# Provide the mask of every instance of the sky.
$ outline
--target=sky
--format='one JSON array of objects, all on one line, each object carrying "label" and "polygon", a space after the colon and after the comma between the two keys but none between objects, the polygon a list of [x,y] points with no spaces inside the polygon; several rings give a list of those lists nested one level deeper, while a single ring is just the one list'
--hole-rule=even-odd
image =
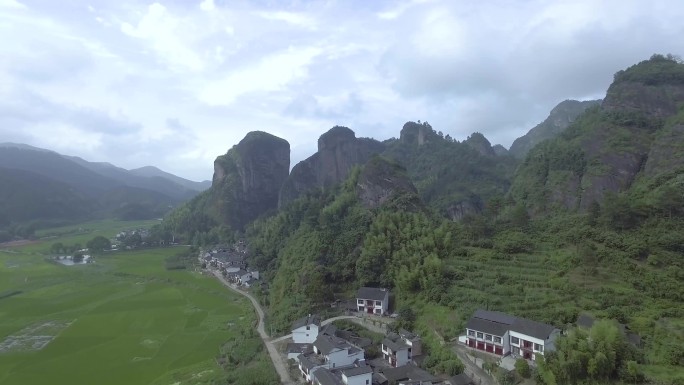
[{"label": "sky", "polygon": [[318,137],[335,125],[348,126],[359,136],[382,140],[398,136],[404,122],[421,120],[460,141],[474,132],[482,132],[492,143],[507,146],[545,118],[554,106],[565,99],[602,99],[616,72],[658,53],[684,55],[684,2],[677,0],[576,0],[572,1],[464,0],[414,0],[410,1],[356,0],[289,1],[285,0],[178,0],[161,2],[86,0],[0,0],[0,142],[18,142],[129,168],[151,165],[192,180],[211,180],[214,159],[236,145],[249,131],[262,130],[290,141],[292,166],[315,152]]}]

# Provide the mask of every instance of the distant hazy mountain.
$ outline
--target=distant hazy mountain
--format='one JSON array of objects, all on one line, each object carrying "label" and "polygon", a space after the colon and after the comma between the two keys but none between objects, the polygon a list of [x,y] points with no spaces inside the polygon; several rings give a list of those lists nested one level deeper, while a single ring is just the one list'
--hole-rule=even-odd
[{"label": "distant hazy mountain", "polygon": [[170,180],[187,188],[193,190],[199,191],[203,191],[211,187],[211,180],[206,180],[201,182],[197,182],[185,179],[169,173],[159,169],[153,166],[144,166],[144,167],[128,170],[133,174],[145,177],[161,177]]},{"label": "distant hazy mountain", "polygon": [[0,177],[3,186],[0,190],[0,227],[29,220],[82,219],[113,216],[135,219],[158,217],[162,215],[170,208],[197,195],[203,186],[202,182],[192,182],[157,169],[157,175],[145,176],[138,170],[132,172],[105,162],[89,162],[81,158],[62,155],[52,151],[23,144],[11,143],[0,143]]},{"label": "distant hazy mountain", "polygon": [[533,128],[523,136],[515,140],[509,149],[509,153],[519,159],[524,158],[527,153],[535,146],[539,143],[545,140],[554,138],[562,132],[582,114],[586,110],[590,107],[599,105],[601,100],[580,101],[574,100],[565,100],[552,109],[549,115],[544,121]]}]

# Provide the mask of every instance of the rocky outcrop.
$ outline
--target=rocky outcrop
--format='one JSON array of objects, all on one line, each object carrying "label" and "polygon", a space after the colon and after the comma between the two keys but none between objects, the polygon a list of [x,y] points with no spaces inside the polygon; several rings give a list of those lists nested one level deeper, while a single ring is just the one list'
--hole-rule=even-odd
[{"label": "rocky outcrop", "polygon": [[411,144],[415,144],[421,146],[430,141],[435,134],[431,126],[426,122],[422,123],[418,123],[410,121],[405,123],[400,133],[400,140],[404,143]]},{"label": "rocky outcrop", "polygon": [[544,121],[533,128],[523,136],[515,140],[509,149],[509,153],[513,155],[517,158],[524,158],[527,153],[536,145],[544,140],[551,139],[557,136],[562,132],[572,123],[585,111],[589,108],[600,105],[601,100],[578,101],[576,100],[565,100],[552,109],[549,115]]},{"label": "rocky outcrop", "polygon": [[475,215],[482,213],[484,207],[481,201],[473,199],[475,200],[467,200],[453,203],[446,209],[446,213],[447,217],[454,221],[462,221],[465,217]]},{"label": "rocky outcrop", "polygon": [[656,57],[617,73],[600,108],[587,111],[560,137],[540,144],[530,151],[522,165],[518,168],[511,191],[515,199],[524,201],[537,212],[558,208],[586,210],[593,202],[601,202],[608,192],[620,192],[628,190],[636,181],[673,171],[682,166],[684,153],[681,112],[677,116],[678,108],[684,101],[684,64],[674,61]]},{"label": "rocky outcrop", "polygon": [[412,210],[417,208],[419,204],[419,199],[417,195],[417,190],[406,173],[405,169],[399,165],[380,156],[375,156],[364,167],[357,181],[357,194],[363,206],[370,209],[379,207],[392,201],[395,205],[401,206],[402,210]]},{"label": "rocky outcrop", "polygon": [[660,174],[684,169],[684,120],[667,126],[659,133],[650,149],[644,169],[644,175],[647,177],[654,177]]},{"label": "rocky outcrop", "polygon": [[242,228],[248,223],[262,215],[277,208],[279,192],[288,175],[290,160],[290,147],[287,141],[267,133],[258,131],[248,133],[244,139],[230,149],[226,155],[220,156],[214,161],[214,171],[211,190],[212,202],[222,222],[237,230]]},{"label": "rocky outcrop", "polygon": [[496,154],[490,143],[483,134],[476,132],[468,137],[464,142],[472,148],[476,150],[480,155],[487,156],[495,156]]},{"label": "rocky outcrop", "polygon": [[282,187],[279,196],[279,207],[283,207],[304,194],[319,188],[325,188],[333,186],[345,180],[354,166],[364,164],[374,155],[383,151],[384,145],[376,140],[365,138],[357,138],[352,130],[346,127],[336,126],[321,136],[318,141],[318,152],[296,165]]}]

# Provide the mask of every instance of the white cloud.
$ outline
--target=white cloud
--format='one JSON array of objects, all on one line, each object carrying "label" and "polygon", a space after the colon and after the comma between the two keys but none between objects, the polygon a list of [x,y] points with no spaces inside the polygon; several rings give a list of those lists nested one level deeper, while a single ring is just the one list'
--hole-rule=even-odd
[{"label": "white cloud", "polygon": [[26,9],[29,8],[25,5],[15,0],[0,0],[0,8],[7,8],[22,9]]},{"label": "white cloud", "polygon": [[214,1],[215,0],[203,0],[200,4],[200,9],[204,11],[212,11],[216,9],[216,7]]},{"label": "white cloud", "polygon": [[312,47],[298,48],[290,47],[285,51],[264,57],[256,64],[233,71],[222,79],[210,80],[198,95],[200,100],[212,106],[232,104],[239,96],[254,92],[272,92],[280,90],[288,84],[307,75],[307,68],[316,56],[322,52],[321,48]]},{"label": "white cloud", "polygon": [[[347,125],[361,136],[383,139],[398,135],[405,120],[425,120],[456,139],[464,139],[474,131],[482,131],[492,143],[506,144],[543,119],[554,105],[563,99],[602,95],[616,71],[649,57],[653,52],[684,54],[684,6],[670,1],[605,0],[490,2],[419,1],[291,2],[173,1],[148,4],[135,0],[124,2],[28,2],[30,8],[15,0],[0,0],[0,34],[6,37],[0,47],[0,137],[26,141],[90,159],[135,167],[150,164],[197,179],[211,178],[213,158],[224,153],[250,130],[266,130],[291,142],[293,163],[315,152],[317,137],[335,124]],[[48,129],[53,126],[59,129],[60,140],[51,145]]]}]

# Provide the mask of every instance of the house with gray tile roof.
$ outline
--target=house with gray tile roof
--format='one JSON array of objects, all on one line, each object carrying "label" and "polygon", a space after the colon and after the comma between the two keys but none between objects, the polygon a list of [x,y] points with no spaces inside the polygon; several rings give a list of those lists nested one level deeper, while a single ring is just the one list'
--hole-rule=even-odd
[{"label": "house with gray tile roof", "polygon": [[381,288],[362,287],[358,289],[356,297],[356,307],[357,311],[370,314],[383,315],[388,313],[389,297],[389,289]]},{"label": "house with gray tile roof", "polygon": [[414,365],[410,364],[404,366],[393,368],[381,368],[378,380],[381,385],[392,384],[420,384],[429,385],[441,383],[443,381],[424,370]]},{"label": "house with gray tile roof", "polygon": [[551,325],[494,311],[477,310],[466,325],[466,343],[469,347],[502,356],[510,354],[534,361],[536,354],[542,354],[546,351],[550,351],[555,349],[554,343],[561,331]]},{"label": "house with gray tile roof", "polygon": [[297,358],[302,376],[307,382],[315,382],[315,369],[319,368],[323,368],[331,370],[349,368],[356,364],[365,362],[365,355],[364,350],[341,338],[331,335],[320,333],[313,343],[313,351],[305,354],[300,354]]},{"label": "house with gray tile roof", "polygon": [[382,342],[381,350],[383,357],[392,367],[396,367],[406,365],[412,361],[413,357],[422,354],[422,342],[418,336],[403,329],[399,329],[399,333],[388,333]]},{"label": "house with gray tile roof", "polygon": [[298,343],[313,343],[318,336],[321,325],[321,320],[320,316],[310,314],[293,322],[291,330],[293,342]]},{"label": "house with gray tile roof", "polygon": [[340,369],[329,369],[321,368],[316,370],[314,374],[315,379],[314,382],[315,385],[371,385],[372,381],[373,369],[368,365],[362,362],[355,362],[354,364],[346,368]]}]

